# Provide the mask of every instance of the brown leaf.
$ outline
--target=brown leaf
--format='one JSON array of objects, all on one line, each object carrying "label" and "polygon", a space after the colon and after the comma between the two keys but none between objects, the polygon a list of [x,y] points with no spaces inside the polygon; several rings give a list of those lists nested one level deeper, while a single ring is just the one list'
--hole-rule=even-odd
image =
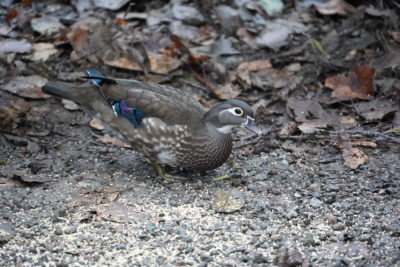
[{"label": "brown leaf", "polygon": [[212,201],[212,207],[216,212],[223,213],[232,213],[240,209],[244,206],[245,202],[242,198],[235,196],[232,192],[228,192],[221,189],[216,191]]},{"label": "brown leaf", "polygon": [[365,147],[376,148],[377,146],[378,145],[374,142],[370,141],[352,141],[352,143],[351,141],[352,145],[357,146],[363,146]]},{"label": "brown leaf", "polygon": [[297,124],[294,122],[289,122],[284,125],[283,126],[278,134],[281,137],[287,137],[295,134],[298,128],[297,129]]},{"label": "brown leaf", "polygon": [[6,22],[10,22],[15,18],[17,17],[18,13],[18,11],[16,9],[12,8],[8,9],[8,10],[6,14],[5,19]]},{"label": "brown leaf", "polygon": [[219,87],[219,94],[220,92],[219,98],[225,100],[227,100],[232,99],[236,97],[241,93],[240,89],[236,88],[238,87],[236,86],[230,82],[227,82],[227,83]]},{"label": "brown leaf", "polygon": [[59,50],[55,49],[54,45],[50,43],[37,43],[32,46],[34,51],[31,57],[29,58],[33,61],[45,61],[52,55],[56,54],[58,51]]},{"label": "brown leaf", "polygon": [[362,165],[368,160],[368,156],[361,150],[352,146],[356,144],[353,142],[348,142],[346,141],[341,144],[340,145],[340,149],[341,148],[344,161],[344,165],[347,166],[352,169],[356,169],[360,166]]},{"label": "brown leaf", "polygon": [[269,60],[253,60],[255,61],[244,62],[240,64],[237,68],[237,70],[241,70],[243,69],[247,70],[251,72],[259,71],[261,70],[273,68]]},{"label": "brown leaf", "polygon": [[150,62],[150,70],[155,73],[161,74],[165,74],[170,72],[176,69],[181,65],[181,61],[176,59],[172,57],[166,53],[162,54],[156,54],[151,52],[147,52],[148,57]]},{"label": "brown leaf", "polygon": [[98,119],[97,118],[93,118],[89,123],[90,126],[95,129],[101,131],[105,129],[105,127],[102,122]]},{"label": "brown leaf", "polygon": [[357,126],[357,122],[355,118],[351,116],[347,115],[348,116],[341,116],[340,119],[340,123],[341,123],[348,126],[353,126],[351,127]]},{"label": "brown leaf", "polygon": [[298,129],[305,134],[311,134],[319,132],[327,128],[328,124],[326,121],[320,120],[310,120],[303,122],[299,125],[298,124]]},{"label": "brown leaf", "polygon": [[32,0],[22,0],[23,7],[28,8],[32,6]]},{"label": "brown leaf", "polygon": [[67,99],[62,99],[61,101],[65,109],[70,110],[78,110],[80,109],[79,105],[72,101]]},{"label": "brown leaf", "polygon": [[328,2],[320,3],[315,3],[314,5],[318,11],[320,13],[324,15],[333,15],[337,14],[342,15],[348,15],[358,10],[355,7],[348,3],[343,0],[329,0]]},{"label": "brown leaf", "polygon": [[289,85],[292,80],[292,76],[279,70],[267,68],[256,72],[250,72],[245,69],[239,69],[237,72],[237,77],[242,83],[245,88],[250,88],[251,85],[261,88],[265,88],[272,87],[278,89],[282,88]]},{"label": "brown leaf", "polygon": [[71,43],[71,44],[74,48],[75,51],[79,53],[80,52],[84,52],[86,48],[88,41],[89,36],[87,31],[78,27],[68,34],[67,33],[67,37]]},{"label": "brown leaf", "polygon": [[143,71],[142,67],[137,63],[124,56],[119,57],[115,58],[109,58],[108,55],[114,55],[113,51],[111,50],[110,50],[106,52],[108,52],[103,59],[103,62],[107,65],[124,69],[138,71]]},{"label": "brown leaf", "polygon": [[258,37],[255,34],[251,33],[245,28],[240,28],[236,31],[236,35],[242,39],[250,46],[253,48],[257,48],[257,46],[255,42],[256,37]]},{"label": "brown leaf", "polygon": [[348,77],[342,76],[338,76],[330,77],[325,80],[325,86],[333,89],[331,97],[335,98],[341,101],[346,100],[357,98],[365,100],[369,100],[373,99],[373,95],[375,90],[374,83],[374,76],[375,70],[359,65],[355,65],[352,72],[350,73]]},{"label": "brown leaf", "polygon": [[1,131],[8,133],[16,134],[16,130],[17,130],[19,126],[24,124],[26,120],[26,115],[32,107],[30,103],[21,98],[1,91],[0,94],[0,127]]},{"label": "brown leaf", "polygon": [[14,79],[9,82],[4,86],[1,89],[23,97],[34,99],[45,99],[51,97],[48,95],[43,93],[41,89],[47,82],[46,78],[36,75],[30,76],[20,76],[14,77]]},{"label": "brown leaf", "polygon": [[71,30],[66,36],[69,41],[75,50],[71,54],[71,58],[74,60],[78,60],[82,58],[87,58],[93,63],[99,63],[98,55],[103,53],[106,49],[110,47],[114,48],[113,44],[114,38],[113,32],[114,28],[109,25],[104,24],[104,23],[101,19],[93,17],[87,17],[77,22],[71,26]]}]

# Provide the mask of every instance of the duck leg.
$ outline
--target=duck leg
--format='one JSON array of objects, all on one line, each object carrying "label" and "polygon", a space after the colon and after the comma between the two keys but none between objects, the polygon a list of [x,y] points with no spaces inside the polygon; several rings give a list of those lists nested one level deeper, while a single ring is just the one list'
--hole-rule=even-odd
[{"label": "duck leg", "polygon": [[157,175],[161,176],[164,180],[169,180],[182,181],[187,180],[187,178],[179,176],[172,175],[168,173],[166,173],[164,169],[158,164],[155,161],[151,160],[151,163],[157,174]]},{"label": "duck leg", "polygon": [[216,182],[221,181],[232,177],[229,175],[223,175],[223,176],[212,178],[214,179],[211,179],[212,182]]}]

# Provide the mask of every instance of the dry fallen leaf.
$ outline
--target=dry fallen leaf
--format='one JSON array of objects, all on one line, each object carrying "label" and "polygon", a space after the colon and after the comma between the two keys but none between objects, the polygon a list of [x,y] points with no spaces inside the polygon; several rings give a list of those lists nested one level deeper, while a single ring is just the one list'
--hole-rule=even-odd
[{"label": "dry fallen leaf", "polygon": [[266,62],[263,69],[260,65],[260,70],[256,71],[250,71],[244,68],[237,68],[237,78],[245,88],[249,88],[253,86],[260,88],[265,88],[272,87],[277,89],[282,88],[289,85],[292,80],[292,76],[279,70],[268,68],[268,66]]},{"label": "dry fallen leaf", "polygon": [[294,122],[289,122],[284,125],[283,126],[278,134],[281,137],[287,137],[295,134],[298,128],[296,123]]},{"label": "dry fallen leaf", "polygon": [[72,101],[67,99],[62,99],[61,101],[65,109],[70,110],[78,110],[80,109],[79,105]]},{"label": "dry fallen leaf", "polygon": [[99,7],[112,10],[117,10],[119,9],[129,2],[129,0],[92,0],[93,4],[97,7]]},{"label": "dry fallen leaf", "polygon": [[100,130],[101,131],[105,129],[105,127],[102,122],[98,119],[97,118],[93,118],[89,123],[89,125],[93,128],[97,130]]},{"label": "dry fallen leaf", "polygon": [[225,100],[233,99],[234,98],[238,96],[241,92],[239,88],[237,86],[230,82],[228,82],[218,87],[218,89],[220,93],[219,98]]},{"label": "dry fallen leaf", "polygon": [[303,122],[299,125],[298,124],[298,129],[305,134],[311,134],[319,132],[327,128],[328,124],[326,121],[317,119],[318,120],[310,120]]},{"label": "dry fallen leaf", "polygon": [[79,53],[84,51],[87,45],[88,40],[89,36],[87,31],[78,27],[74,29],[74,30],[67,34],[67,37],[71,43],[71,44],[74,48],[75,51]]},{"label": "dry fallen leaf", "polygon": [[45,61],[52,55],[56,54],[58,51],[59,50],[55,49],[54,45],[50,43],[36,43],[32,46],[34,51],[30,58],[33,61]]},{"label": "dry fallen leaf", "polygon": [[294,118],[295,121],[300,122],[304,122],[315,119],[319,119],[329,124],[334,125],[339,124],[340,118],[336,115],[332,113],[327,112],[317,101],[313,100],[306,100],[300,99],[296,97],[292,97],[288,99],[286,108],[288,113],[290,117]]},{"label": "dry fallen leaf", "polygon": [[32,45],[28,42],[25,40],[3,40],[5,41],[0,41],[0,53],[25,53],[29,52],[32,48]]},{"label": "dry fallen leaf", "polygon": [[373,95],[375,91],[374,80],[374,76],[375,70],[360,65],[356,65],[351,72],[348,77],[342,76],[338,76],[330,77],[325,80],[325,86],[334,89],[330,97],[335,98],[341,101],[346,100],[357,98],[365,100],[369,100],[373,99]]},{"label": "dry fallen leaf", "polygon": [[181,65],[181,61],[177,59],[172,57],[168,54],[167,53],[161,54],[156,54],[151,52],[147,52],[148,58],[150,62],[150,70],[155,73],[161,74],[165,74],[170,72],[176,69]]},{"label": "dry fallen leaf", "polygon": [[23,97],[35,99],[42,99],[49,98],[50,96],[42,92],[41,88],[47,83],[47,79],[43,77],[36,75],[30,76],[17,76],[15,77],[5,85],[1,89]]},{"label": "dry fallen leaf", "polygon": [[19,97],[8,94],[4,92],[0,92],[0,128],[2,132],[16,134],[16,131],[19,126],[24,124],[26,120],[26,115],[32,107],[30,103]]},{"label": "dry fallen leaf", "polygon": [[[74,49],[71,54],[71,59],[76,60],[86,57],[93,63],[99,63],[98,55],[103,53],[108,47],[113,47],[114,35],[114,28],[107,24],[107,25],[100,19],[93,17],[87,17],[77,22],[70,27],[71,28],[70,32],[66,34],[66,37],[71,44]],[[92,29],[96,29],[95,31]]]},{"label": "dry fallen leaf", "polygon": [[387,68],[396,69],[400,64],[400,53],[398,48],[394,48],[389,50],[382,55],[371,60],[369,66],[373,66],[374,68],[378,70],[382,70]]},{"label": "dry fallen leaf", "polygon": [[240,66],[237,67],[237,71],[242,70],[246,70],[251,72],[258,71],[266,69],[272,68],[272,65],[269,60],[253,60],[255,61],[244,62],[238,65]]},{"label": "dry fallen leaf", "polygon": [[59,18],[51,16],[46,16],[38,18],[33,18],[31,21],[31,25],[34,31],[35,31],[43,35],[45,35],[49,36],[58,33],[61,29],[65,27],[60,21]]},{"label": "dry fallen leaf", "polygon": [[[147,52],[148,60],[149,58],[150,71],[154,73],[161,74],[166,74],[176,69],[181,65],[181,61],[166,54],[156,54],[151,52]],[[103,59],[104,63],[107,65],[120,68],[137,71],[143,71],[143,69],[138,62],[136,62],[132,59],[128,58],[128,56],[121,55],[121,56],[116,55],[112,50],[108,50]]]},{"label": "dry fallen leaf", "polygon": [[353,142],[350,142],[346,141],[341,144],[340,145],[340,149],[341,148],[344,161],[344,165],[347,166],[352,169],[356,169],[360,166],[364,164],[368,159],[368,156],[361,150],[357,148],[353,147],[353,145],[357,145]]},{"label": "dry fallen leaf", "polygon": [[225,213],[231,213],[236,211],[242,208],[243,207],[245,203],[243,199],[233,196],[232,192],[227,192],[223,190],[219,189],[221,190],[217,190],[213,198],[212,203],[212,207],[216,212]]},{"label": "dry fallen leaf", "polygon": [[351,142],[353,146],[362,146],[366,147],[375,148],[377,147],[377,144],[375,142],[369,141],[353,141]]},{"label": "dry fallen leaf", "polygon": [[200,12],[195,8],[191,6],[176,4],[180,2],[176,1],[178,2],[172,6],[172,15],[173,15],[175,19],[180,20],[187,24],[194,25],[199,25],[204,23],[204,18]]},{"label": "dry fallen leaf", "polygon": [[197,26],[186,25],[179,21],[175,21],[170,24],[170,29],[171,33],[179,37],[184,40],[187,40],[196,44],[203,45],[208,45],[213,44],[217,36],[217,34],[213,27],[207,26],[201,26],[197,27]]},{"label": "dry fallen leaf", "polygon": [[329,0],[328,2],[320,3],[315,3],[314,5],[318,11],[320,13],[324,15],[333,15],[337,14],[342,15],[348,15],[358,10],[355,7],[348,3],[343,0]]},{"label": "dry fallen leaf", "polygon": [[378,98],[367,102],[363,102],[354,104],[354,106],[356,113],[368,121],[375,121],[380,120],[395,112],[400,109],[400,101],[396,99],[388,98]]},{"label": "dry fallen leaf", "polygon": [[348,116],[340,116],[340,123],[344,124],[345,125],[354,127],[357,126],[357,122],[355,118],[351,116],[347,115]]},{"label": "dry fallen leaf", "polygon": [[[114,67],[116,67],[124,69],[138,71],[142,71],[142,67],[137,63],[124,56],[116,57],[115,52],[114,54],[112,50],[108,50],[103,59],[103,61],[106,65]],[[109,58],[111,54],[113,58]]]},{"label": "dry fallen leaf", "polygon": [[288,37],[293,33],[302,33],[306,31],[307,27],[299,21],[294,20],[290,20],[276,19],[267,23],[265,28],[257,35],[251,33],[245,28],[239,28],[236,32],[237,36],[238,36],[250,46],[253,48],[259,48],[268,47],[272,49],[277,50],[281,47],[287,44]]}]

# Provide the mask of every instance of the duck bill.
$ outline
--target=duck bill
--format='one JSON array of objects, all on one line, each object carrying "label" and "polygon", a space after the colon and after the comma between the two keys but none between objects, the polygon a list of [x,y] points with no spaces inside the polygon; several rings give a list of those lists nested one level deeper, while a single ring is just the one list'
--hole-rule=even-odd
[{"label": "duck bill", "polygon": [[262,131],[259,129],[255,123],[255,122],[254,118],[248,117],[247,121],[243,126],[250,131],[258,135],[262,135]]}]

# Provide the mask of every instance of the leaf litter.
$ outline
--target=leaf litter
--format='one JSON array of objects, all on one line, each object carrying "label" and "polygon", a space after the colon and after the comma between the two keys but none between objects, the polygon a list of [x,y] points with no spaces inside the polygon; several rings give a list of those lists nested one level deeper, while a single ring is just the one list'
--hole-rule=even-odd
[{"label": "leaf litter", "polygon": [[[300,188],[293,195],[299,195],[303,198],[315,193],[324,206],[331,202],[324,195],[318,196],[317,183],[325,179],[312,178],[315,173],[321,177],[335,167],[346,181],[366,170],[387,176],[393,168],[372,163],[375,156],[396,153],[400,121],[398,59],[399,42],[398,7],[390,1],[367,5],[361,1],[328,0],[310,1],[295,1],[292,5],[285,1],[233,1],[223,2],[200,1],[140,2],[97,0],[92,2],[77,0],[47,3],[24,1],[0,5],[5,22],[0,24],[0,55],[2,76],[0,80],[0,143],[15,142],[22,150],[8,150],[17,161],[32,161],[52,153],[61,159],[52,168],[62,170],[62,177],[79,173],[87,179],[90,175],[81,171],[87,167],[85,152],[89,153],[97,178],[106,176],[105,184],[110,183],[107,179],[124,179],[127,174],[139,172],[128,167],[122,175],[108,176],[111,168],[120,170],[128,159],[124,151],[130,145],[103,130],[102,126],[87,115],[76,105],[41,94],[40,87],[48,80],[60,80],[78,83],[86,68],[96,68],[111,76],[172,84],[191,94],[203,104],[208,107],[227,99],[240,98],[252,104],[259,123],[266,135],[259,138],[244,136],[236,155],[252,164],[251,152],[268,163],[278,158],[279,162],[270,171],[267,163],[258,169],[261,173],[247,172],[248,181],[232,179],[232,185],[251,194],[258,190],[254,179],[269,186],[262,194],[268,196],[268,203],[257,203],[257,209],[267,212],[271,209],[295,225],[307,225],[313,221],[300,219],[295,212],[287,212],[274,202],[280,194],[277,184],[269,184],[274,178],[275,169],[285,170],[294,165],[300,170],[317,167],[309,177],[315,188]],[[133,224],[143,209],[123,203],[106,203],[99,190],[85,196],[92,205],[91,216],[86,216],[85,221],[97,218],[122,224]],[[252,211],[253,200],[245,201],[241,195],[224,189],[205,199],[200,196],[193,203],[197,201],[214,212],[240,214]],[[61,178],[33,175],[26,171],[19,181],[52,182]],[[329,168],[319,165],[309,167],[306,160],[325,150],[324,160]],[[151,182],[139,178],[127,181],[142,190],[141,186]],[[346,242],[352,243],[351,236],[345,235],[331,235],[328,240],[345,238]],[[75,140],[95,140],[97,145],[86,146],[84,142]],[[78,147],[71,156],[64,151],[68,147]],[[261,257],[256,258],[257,263],[264,264],[273,262],[268,258],[265,263]],[[272,228],[271,239],[281,240]],[[334,261],[324,262],[318,260],[317,264],[334,265]],[[143,221],[154,216],[146,211]],[[257,249],[264,252],[263,244],[258,242]],[[107,157],[113,150],[118,159]],[[300,246],[305,257],[309,257],[308,251]],[[282,198],[278,203],[292,204]],[[359,263],[349,256],[350,264]],[[381,200],[384,195],[380,193],[374,197]],[[168,183],[161,183],[174,192]],[[252,260],[252,250],[246,255]],[[109,191],[103,194],[115,196]],[[288,182],[280,176],[279,181]],[[337,200],[344,197],[338,193]],[[175,261],[172,265],[183,265]],[[332,178],[330,182],[339,182]]]}]

